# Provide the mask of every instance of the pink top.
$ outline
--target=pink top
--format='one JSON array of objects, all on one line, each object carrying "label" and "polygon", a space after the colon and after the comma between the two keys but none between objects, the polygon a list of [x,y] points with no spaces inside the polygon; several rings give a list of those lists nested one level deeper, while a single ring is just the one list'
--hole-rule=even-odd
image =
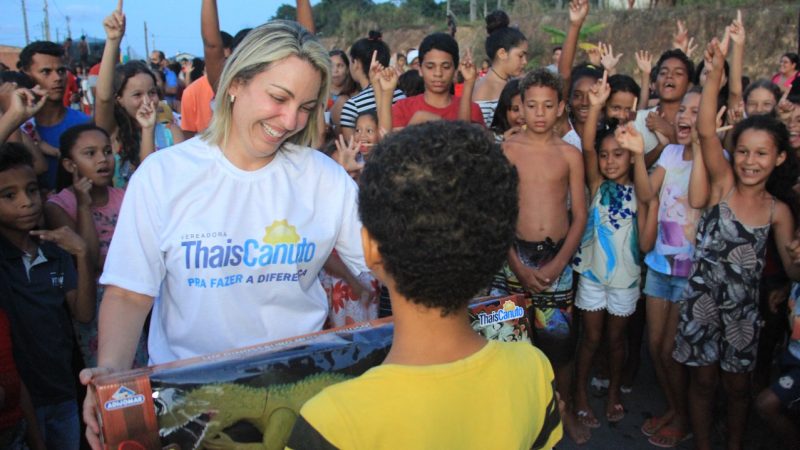
[{"label": "pink top", "polygon": [[[91,208],[94,225],[98,235],[99,245],[99,252],[102,257],[106,256],[112,238],[123,199],[125,191],[119,188],[108,187],[108,201],[105,205]],[[69,189],[64,188],[58,194],[51,196],[47,201],[55,204],[64,210],[72,220],[77,220],[77,201],[73,192]]]},{"label": "pink top", "polygon": [[783,89],[790,88],[793,82],[796,78],[800,77],[800,69],[791,77],[787,77],[783,84],[780,83],[782,77],[781,73],[777,73],[772,77],[772,82],[777,85]]}]

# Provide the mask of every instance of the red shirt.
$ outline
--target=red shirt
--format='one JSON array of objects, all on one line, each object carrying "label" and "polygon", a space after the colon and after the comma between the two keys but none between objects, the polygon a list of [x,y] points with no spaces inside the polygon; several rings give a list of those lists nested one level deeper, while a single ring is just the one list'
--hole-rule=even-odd
[{"label": "red shirt", "polygon": [[4,430],[16,426],[23,417],[23,413],[20,404],[20,396],[21,382],[13,358],[10,325],[7,317],[4,311],[0,309],[0,386],[4,389],[5,393],[4,405],[0,410],[0,430]]},{"label": "red shirt", "polygon": [[[441,117],[445,120],[458,120],[458,113],[460,96],[452,96],[450,104],[444,108],[436,108],[426,103],[424,99],[424,94],[423,94],[400,100],[393,105],[392,110],[392,128],[406,127],[415,113],[420,110],[429,112],[437,115]],[[485,126],[482,114],[478,105],[472,101],[470,122]]]},{"label": "red shirt", "polygon": [[71,103],[71,99],[73,94],[79,92],[79,86],[78,88],[77,78],[72,72],[68,70],[66,74],[66,80],[64,90],[63,101],[64,107],[70,107]]}]

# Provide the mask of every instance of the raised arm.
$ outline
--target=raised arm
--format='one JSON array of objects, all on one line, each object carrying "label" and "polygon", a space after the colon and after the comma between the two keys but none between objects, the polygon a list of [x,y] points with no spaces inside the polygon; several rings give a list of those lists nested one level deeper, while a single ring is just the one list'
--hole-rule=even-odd
[{"label": "raised arm", "polygon": [[742,83],[743,67],[745,44],[745,29],[743,23],[741,10],[737,10],[737,17],[728,27],[728,33],[733,45],[732,48],[732,57],[730,67],[730,75],[728,81],[729,92],[728,101],[728,110],[733,110],[738,107],[743,98],[743,88]]},{"label": "raised arm", "polygon": [[107,37],[97,81],[95,103],[95,123],[111,136],[116,130],[117,126],[114,115],[115,98],[113,84],[115,67],[119,58],[119,52],[120,44],[125,32],[125,16],[122,10],[122,0],[120,0],[117,9],[103,21],[103,25]]},{"label": "raised arm", "polygon": [[216,0],[202,0],[201,13],[201,35],[203,43],[206,72],[207,80],[215,93],[224,66],[225,60],[224,47],[220,30],[217,6]]},{"label": "raised arm", "polygon": [[794,218],[790,209],[785,203],[775,200],[776,202],[772,225],[772,231],[775,237],[776,246],[784,269],[789,278],[795,281],[800,281],[800,266],[793,258],[790,248],[795,247],[799,244],[797,240],[797,235]]},{"label": "raised arm", "polygon": [[717,105],[725,57],[718,40],[714,38],[707,46],[705,58],[711,63],[711,69],[702,93],[697,123],[697,128],[704,162],[706,166],[712,188],[710,200],[713,204],[721,192],[727,192],[733,184],[733,175],[731,167],[724,156],[722,146],[716,132]]},{"label": "raised arm", "polygon": [[313,34],[316,34],[315,25],[313,19],[312,9],[309,0],[297,0],[296,2],[297,22],[304,27]]},{"label": "raised arm", "polygon": [[373,54],[369,72],[369,76],[373,87],[378,115],[378,121],[379,129],[384,130],[388,132],[393,130],[392,105],[393,94],[399,79],[397,72],[392,67],[384,67],[381,63],[377,61],[377,50]]},{"label": "raised arm", "polygon": [[692,208],[699,209],[705,208],[708,204],[710,196],[710,186],[707,169],[704,162],[701,146],[696,126],[692,126],[692,141],[693,163],[690,176],[690,181],[688,195],[689,204]]},{"label": "raised arm", "polygon": [[[602,176],[599,170],[597,152],[595,147],[596,133],[596,127],[590,126],[585,128],[582,138],[583,158],[586,181],[590,191],[590,196],[593,197],[602,182]],[[603,77],[596,82],[590,89],[588,94],[589,96],[590,106],[587,118],[587,123],[594,124],[598,122],[600,114],[610,94],[610,87],[607,82],[607,78],[608,72],[604,71]]]},{"label": "raised arm", "polygon": [[459,70],[464,79],[464,84],[461,99],[460,97],[458,119],[467,122],[471,122],[472,110],[472,92],[477,78],[477,70],[473,62],[471,50],[467,47],[467,52],[465,58],[463,58],[459,65]]},{"label": "raised arm", "polygon": [[563,93],[563,98],[568,98],[571,72],[578,44],[580,30],[588,14],[589,10],[588,0],[572,0],[569,5],[569,16],[570,24],[564,44],[562,47],[562,52],[558,67],[559,73],[564,80]]},{"label": "raised arm", "polygon": [[633,177],[635,194],[638,202],[646,203],[655,197],[650,182],[644,158],[644,141],[643,137],[634,126],[633,122],[629,122],[615,129],[615,138],[621,147],[631,152],[634,159]]},{"label": "raised arm", "polygon": [[649,52],[642,50],[636,52],[635,57],[640,74],[640,84],[641,88],[638,103],[638,109],[646,109],[650,98],[650,78],[652,70],[652,56]]}]

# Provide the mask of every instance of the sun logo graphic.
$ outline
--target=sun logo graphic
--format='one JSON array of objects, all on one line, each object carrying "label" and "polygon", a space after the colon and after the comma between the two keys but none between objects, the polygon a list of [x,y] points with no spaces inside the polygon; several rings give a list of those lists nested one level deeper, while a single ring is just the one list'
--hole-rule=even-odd
[{"label": "sun logo graphic", "polygon": [[300,236],[293,225],[290,225],[286,219],[274,221],[270,226],[266,227],[264,236],[262,242],[266,244],[297,244],[300,240]]},{"label": "sun logo graphic", "polygon": [[112,396],[110,400],[104,403],[104,408],[109,411],[139,405],[144,403],[145,399],[144,395],[136,393],[135,391],[124,386],[121,386]]},{"label": "sun logo graphic", "polygon": [[479,324],[480,327],[484,327],[499,323],[504,322],[522,317],[524,314],[524,309],[512,301],[507,299],[503,304],[501,309],[488,313],[482,312],[478,314]]}]

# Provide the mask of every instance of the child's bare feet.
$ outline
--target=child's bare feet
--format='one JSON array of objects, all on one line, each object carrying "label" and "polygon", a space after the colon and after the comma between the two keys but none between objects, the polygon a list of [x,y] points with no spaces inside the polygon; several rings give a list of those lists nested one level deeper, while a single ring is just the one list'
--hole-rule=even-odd
[{"label": "child's bare feet", "polygon": [[621,395],[619,389],[614,390],[609,390],[609,395],[606,407],[606,418],[609,423],[615,423],[621,421],[625,415],[625,411],[621,401]]},{"label": "child's bare feet", "polygon": [[588,427],[582,424],[579,420],[571,411],[567,411],[563,418],[563,423],[564,429],[567,434],[575,443],[580,445],[588,442],[591,436],[591,433]]}]

